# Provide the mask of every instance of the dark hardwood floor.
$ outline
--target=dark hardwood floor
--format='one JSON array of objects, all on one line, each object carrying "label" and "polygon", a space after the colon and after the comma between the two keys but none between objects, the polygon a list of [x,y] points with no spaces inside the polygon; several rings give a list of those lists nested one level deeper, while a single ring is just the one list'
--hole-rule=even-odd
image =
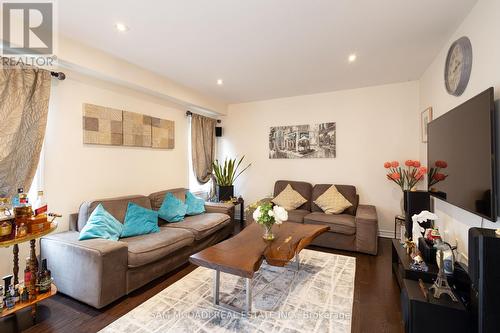
[{"label": "dark hardwood floor", "polygon": [[[0,333],[23,331],[31,333],[44,332],[61,332],[76,333],[83,332],[88,333],[98,331],[194,270],[196,266],[187,264],[168,275],[154,281],[103,309],[97,310],[63,295],[58,295],[43,302],[39,307],[39,314],[38,323],[34,326],[27,328],[30,322],[30,316],[29,311],[24,311],[16,316],[0,320]],[[352,332],[403,332],[400,307],[399,289],[391,270],[391,240],[380,238],[378,256],[374,256],[314,247],[312,249],[326,252],[342,254],[356,257],[356,269],[353,314]]]}]

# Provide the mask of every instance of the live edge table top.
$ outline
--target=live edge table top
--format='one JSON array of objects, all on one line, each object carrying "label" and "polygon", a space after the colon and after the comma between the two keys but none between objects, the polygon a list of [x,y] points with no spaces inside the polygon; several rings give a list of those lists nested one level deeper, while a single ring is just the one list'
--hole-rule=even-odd
[{"label": "live edge table top", "polygon": [[255,272],[259,269],[262,262],[265,258],[268,264],[281,267],[286,265],[298,253],[307,246],[318,236],[323,233],[328,231],[330,227],[318,225],[308,225],[290,222],[284,222],[282,225],[273,225],[274,240],[268,241],[263,239],[263,227],[253,222],[242,231],[233,237],[190,256],[190,262],[196,265],[213,269],[247,278],[252,278]]}]

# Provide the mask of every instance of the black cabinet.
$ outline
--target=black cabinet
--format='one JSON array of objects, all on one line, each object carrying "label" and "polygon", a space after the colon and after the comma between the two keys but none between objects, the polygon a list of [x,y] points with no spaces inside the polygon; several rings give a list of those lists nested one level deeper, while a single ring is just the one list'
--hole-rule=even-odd
[{"label": "black cabinet", "polygon": [[463,304],[462,302],[453,302],[448,296],[444,295],[439,299],[435,299],[429,292],[429,300],[426,299],[418,283],[418,279],[422,279],[425,283],[425,288],[429,288],[437,276],[438,269],[437,265],[429,264],[429,272],[412,271],[409,266],[411,259],[403,247],[398,240],[393,239],[392,250],[392,268],[401,290],[401,305],[404,324],[405,332],[410,333],[429,333],[434,332],[445,333],[449,332],[451,333],[474,332],[471,327],[472,323],[470,313]]}]

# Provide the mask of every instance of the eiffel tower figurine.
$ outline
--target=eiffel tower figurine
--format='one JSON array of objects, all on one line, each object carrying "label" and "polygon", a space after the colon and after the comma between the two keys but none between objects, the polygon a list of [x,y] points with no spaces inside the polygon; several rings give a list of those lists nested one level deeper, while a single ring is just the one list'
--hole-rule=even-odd
[{"label": "eiffel tower figurine", "polygon": [[454,302],[458,302],[458,301],[448,283],[446,275],[444,269],[443,251],[445,244],[440,242],[436,246],[440,253],[439,263],[440,262],[438,275],[433,285],[428,289],[433,292],[434,298],[440,298],[442,294],[447,294]]}]

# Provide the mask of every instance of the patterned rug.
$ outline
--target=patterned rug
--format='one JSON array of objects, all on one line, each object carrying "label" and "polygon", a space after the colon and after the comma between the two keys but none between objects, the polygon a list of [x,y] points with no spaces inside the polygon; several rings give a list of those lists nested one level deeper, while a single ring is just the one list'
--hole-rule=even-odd
[{"label": "patterned rug", "polygon": [[[143,333],[184,332],[289,332],[351,332],[351,327],[355,269],[355,258],[309,250],[303,250],[300,255],[301,263],[299,272],[292,263],[285,267],[276,267],[268,265],[264,262],[252,281],[253,296],[252,315],[247,317],[235,312],[212,305],[212,284],[213,270],[200,267],[114,322],[101,331],[106,333],[117,332]],[[245,279],[221,272],[220,298],[221,302],[242,308],[245,301]]]}]

